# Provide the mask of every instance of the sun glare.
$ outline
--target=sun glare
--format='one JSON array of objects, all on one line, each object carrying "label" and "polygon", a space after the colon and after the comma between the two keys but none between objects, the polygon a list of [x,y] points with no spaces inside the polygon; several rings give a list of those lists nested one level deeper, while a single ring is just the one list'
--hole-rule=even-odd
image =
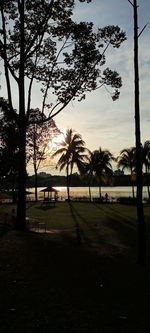
[{"label": "sun glare", "polygon": [[56,148],[61,145],[61,142],[64,141],[64,136],[63,131],[61,131],[62,133],[53,138],[52,141],[51,140],[48,144],[49,148]]}]

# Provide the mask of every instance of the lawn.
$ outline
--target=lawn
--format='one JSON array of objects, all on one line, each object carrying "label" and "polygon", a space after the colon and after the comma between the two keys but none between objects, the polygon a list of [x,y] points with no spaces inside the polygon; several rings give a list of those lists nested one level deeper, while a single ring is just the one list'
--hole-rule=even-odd
[{"label": "lawn", "polygon": [[[36,204],[29,204],[27,210],[27,216],[33,218],[36,220],[45,222],[47,230],[54,231],[58,233],[64,237],[66,235],[72,242],[76,240],[77,236],[76,227],[78,224],[82,245],[86,247],[95,247],[99,248],[102,244],[108,246],[106,247],[112,246],[120,251],[125,249],[133,252],[136,251],[137,231],[136,208],[133,206],[129,206],[116,204],[74,203],[69,204],[67,203],[57,203],[55,207],[48,206],[44,206],[40,203]],[[146,206],[144,209],[147,228],[147,233],[149,233],[150,227],[150,207]]]},{"label": "lawn", "polygon": [[[0,308],[1,316],[0,323],[1,333],[28,333],[35,332],[46,333],[65,332],[124,333],[147,332],[149,328],[149,310],[150,282],[149,247],[147,249],[147,266],[139,267],[136,263],[136,252],[137,228],[135,207],[120,205],[105,205],[82,203],[58,203],[55,208],[43,207],[41,203],[33,204],[29,203],[27,209],[27,216],[38,221],[46,223],[48,233],[22,232],[9,229],[1,236],[0,257],[0,293],[1,297]],[[6,215],[11,213],[12,205],[1,205],[1,222]],[[149,235],[150,209],[147,205],[145,211],[147,230],[147,240]],[[81,238],[80,247],[77,240],[77,226],[78,226]]]}]

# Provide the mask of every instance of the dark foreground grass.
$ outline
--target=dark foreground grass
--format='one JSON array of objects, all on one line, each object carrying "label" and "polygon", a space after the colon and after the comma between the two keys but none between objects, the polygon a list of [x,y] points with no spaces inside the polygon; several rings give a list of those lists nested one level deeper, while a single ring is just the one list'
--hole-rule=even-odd
[{"label": "dark foreground grass", "polygon": [[[31,218],[35,219],[35,221],[45,222],[47,230],[54,232],[52,236],[58,239],[58,235],[61,236],[61,241],[65,236],[65,242],[67,237],[72,242],[76,243],[77,237],[76,228],[78,224],[82,245],[85,247],[94,248],[98,250],[102,250],[102,246],[110,247],[116,248],[117,252],[128,251],[130,252],[132,256],[136,256],[137,252],[137,229],[136,207],[134,206],[121,205],[117,204],[71,203],[72,204],[64,203],[57,203],[55,208],[50,206],[46,206],[40,203],[36,204],[32,203],[28,205],[27,211],[27,215]],[[150,230],[150,206],[145,206],[144,210],[146,223],[146,233],[149,234]]]},{"label": "dark foreground grass", "polygon": [[[136,237],[136,220],[134,207],[128,207],[116,205],[105,205],[101,206],[85,204],[75,204],[71,207],[67,204],[60,204],[54,208],[44,210],[39,204],[28,208],[28,215],[47,222],[47,227],[50,232],[45,234],[30,232],[7,231],[0,239],[1,243],[0,250],[0,293],[1,297],[0,306],[0,332],[26,333],[35,332],[45,333],[54,332],[84,332],[107,333],[148,332],[150,327],[149,318],[150,290],[150,268],[149,261],[145,267],[139,267],[136,263],[136,245],[134,241]],[[75,225],[77,222],[82,230],[82,240],[80,248],[76,239]],[[149,224],[149,208],[145,208],[145,212],[147,223],[147,231]],[[8,206],[2,208],[0,212],[11,211]]]}]

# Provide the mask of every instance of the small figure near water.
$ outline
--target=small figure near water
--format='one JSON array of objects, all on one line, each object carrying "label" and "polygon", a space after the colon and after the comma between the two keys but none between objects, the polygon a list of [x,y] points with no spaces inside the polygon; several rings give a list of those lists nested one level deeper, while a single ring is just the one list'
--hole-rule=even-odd
[{"label": "small figure near water", "polygon": [[106,192],[105,197],[106,204],[108,201],[108,194]]}]

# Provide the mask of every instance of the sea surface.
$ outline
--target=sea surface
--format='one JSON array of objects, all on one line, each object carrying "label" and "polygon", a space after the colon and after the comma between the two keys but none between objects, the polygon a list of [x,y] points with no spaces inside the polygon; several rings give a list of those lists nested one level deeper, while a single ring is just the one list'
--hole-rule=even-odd
[{"label": "sea surface", "polygon": [[[113,200],[118,198],[119,197],[132,197],[132,187],[127,186],[123,186],[121,187],[103,187],[101,188],[102,192],[102,196],[106,197],[105,196],[106,192],[108,194],[109,198]],[[70,187],[70,197],[74,198],[78,198],[89,197],[89,188],[87,187]],[[58,194],[59,200],[64,201],[67,197],[67,188],[65,187],[53,187],[58,190]],[[99,196],[99,187],[91,187],[91,192],[92,198],[98,198]],[[39,187],[38,190],[38,200],[42,200],[44,196],[44,193],[40,191],[45,188],[43,187]],[[143,188],[143,199],[148,197],[147,188],[145,185]],[[30,200],[34,199],[34,188],[28,188],[27,190],[33,193],[29,195]],[[136,186],[135,188],[135,195],[136,193]]]}]

